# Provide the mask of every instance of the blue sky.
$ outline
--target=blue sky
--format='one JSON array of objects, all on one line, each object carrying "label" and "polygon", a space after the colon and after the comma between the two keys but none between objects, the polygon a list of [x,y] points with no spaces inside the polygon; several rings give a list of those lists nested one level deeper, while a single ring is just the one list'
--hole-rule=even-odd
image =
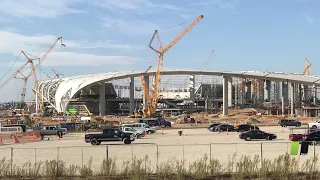
[{"label": "blue sky", "polygon": [[[52,68],[68,76],[111,71],[132,70],[146,70],[150,64],[155,65],[156,56],[147,46],[155,29],[160,29],[159,33],[163,44],[167,44],[200,14],[204,14],[204,19],[198,24],[172,48],[168,51],[164,58],[164,69],[202,69],[204,63],[213,49],[215,53],[204,69],[209,70],[225,70],[240,71],[247,70],[302,73],[304,66],[304,56],[313,63],[311,73],[317,75],[316,69],[320,68],[319,53],[317,44],[320,40],[319,32],[319,15],[320,1],[314,0],[191,0],[66,0],[47,1],[43,0],[30,0],[26,1],[10,0],[1,0],[0,13],[0,37],[3,41],[0,45],[0,70],[4,74],[22,50],[34,55],[38,55],[58,37],[62,36],[67,49],[61,50],[59,43],[47,57],[41,67],[42,71],[53,77]],[[13,88],[21,88],[22,84],[21,80],[14,80],[1,90],[0,101],[19,98],[18,92],[13,94]],[[12,70],[0,81],[2,82],[27,60],[21,56]],[[38,78],[46,78],[43,74]],[[175,27],[165,29],[171,26]]]}]

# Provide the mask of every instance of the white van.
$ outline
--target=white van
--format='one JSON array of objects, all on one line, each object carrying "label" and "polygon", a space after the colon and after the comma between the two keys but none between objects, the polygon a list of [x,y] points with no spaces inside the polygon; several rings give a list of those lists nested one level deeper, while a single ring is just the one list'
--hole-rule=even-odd
[{"label": "white van", "polygon": [[19,126],[15,127],[0,127],[0,134],[12,134],[21,133],[23,132],[21,127]]},{"label": "white van", "polygon": [[136,130],[139,131],[144,131],[148,133],[149,134],[157,132],[155,131],[157,130],[153,127],[151,127],[145,123],[130,123],[126,124],[122,124],[121,126],[127,127],[131,127]]}]

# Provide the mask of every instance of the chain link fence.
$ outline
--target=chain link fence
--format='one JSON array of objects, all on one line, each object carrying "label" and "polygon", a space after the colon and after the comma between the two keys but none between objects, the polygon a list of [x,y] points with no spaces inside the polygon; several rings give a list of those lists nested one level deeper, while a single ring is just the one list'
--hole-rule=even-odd
[{"label": "chain link fence", "polygon": [[[101,167],[102,160],[110,158],[115,159],[118,167],[121,167],[124,163],[132,161],[135,159],[144,159],[144,163],[148,168],[153,169],[157,168],[160,164],[181,161],[185,167],[205,156],[209,159],[214,159],[218,160],[225,165],[232,159],[236,162],[244,155],[252,157],[257,156],[262,159],[268,159],[272,160],[286,153],[290,153],[290,142],[267,142],[263,143],[259,142],[253,142],[251,143],[221,143],[199,144],[171,145],[143,144],[119,145],[80,146],[61,147],[51,148],[20,148],[4,147],[0,148],[0,159],[4,158],[10,162],[10,168],[14,168],[16,166],[23,166],[24,164],[29,162],[34,163],[55,160],[59,160],[63,161],[68,165],[76,165],[80,167],[87,166],[91,161],[91,167],[94,169]],[[308,154],[298,157],[301,164],[307,159],[317,156],[317,152],[320,152],[319,146],[310,146]]]}]

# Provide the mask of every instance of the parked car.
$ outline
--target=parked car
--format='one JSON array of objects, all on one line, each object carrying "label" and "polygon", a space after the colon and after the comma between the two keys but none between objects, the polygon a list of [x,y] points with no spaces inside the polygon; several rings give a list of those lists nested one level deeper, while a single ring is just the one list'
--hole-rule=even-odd
[{"label": "parked car", "polygon": [[123,132],[121,128],[119,127],[110,127],[103,129],[102,133],[98,134],[86,134],[84,139],[86,143],[90,143],[93,145],[98,145],[102,143],[100,142],[117,141],[121,141],[125,144],[131,144],[131,142],[135,140],[135,136],[134,133],[129,133]]},{"label": "parked car", "polygon": [[320,140],[320,131],[313,131],[315,132],[306,133],[304,136],[303,134],[302,141],[307,141],[311,143],[309,144],[319,144]]},{"label": "parked car", "polygon": [[31,128],[24,124],[6,124],[8,125],[3,125],[3,127],[21,127],[23,132],[32,131],[34,130],[29,129]]},{"label": "parked car", "polygon": [[120,127],[123,132],[128,133],[132,133],[136,136],[135,137],[139,139],[140,138],[144,136],[144,131],[140,131],[136,130],[131,127],[126,127],[122,126]]},{"label": "parked car", "polygon": [[165,120],[165,119],[158,117],[160,118],[152,119],[143,119],[139,120],[139,123],[145,123],[152,127],[155,126],[167,127],[171,127],[171,125],[172,127],[171,122]]},{"label": "parked car", "polygon": [[234,126],[227,124],[221,124],[216,126],[215,125],[214,131],[217,132],[227,131],[231,132],[235,130]]},{"label": "parked car", "polygon": [[60,128],[56,126],[41,126],[43,127],[34,128],[33,131],[36,132],[40,132],[40,133],[42,136],[47,135],[62,135],[66,134],[67,130],[66,128]]},{"label": "parked car", "polygon": [[320,120],[318,120],[313,123],[308,123],[308,127],[311,128],[316,129],[320,129]]},{"label": "parked car", "polygon": [[213,123],[215,124],[211,124],[208,128],[209,131],[214,131],[214,128],[219,125],[221,124],[219,123]]},{"label": "parked car", "polygon": [[275,139],[278,137],[274,134],[269,133],[259,130],[251,130],[240,134],[239,137],[241,139],[246,139],[244,140],[249,141],[253,139],[263,139],[270,140]]},{"label": "parked car", "polygon": [[157,130],[153,127],[151,127],[145,123],[130,123],[126,124],[122,124],[121,126],[127,127],[131,127],[136,130],[139,131],[144,131],[148,133],[149,134],[155,133],[156,131]]},{"label": "parked car", "polygon": [[247,131],[254,129],[258,129],[258,130],[260,129],[256,126],[253,126],[249,124],[241,124],[239,125],[234,129],[238,132],[242,132]]},{"label": "parked car", "polygon": [[301,126],[301,122],[294,120],[292,120],[282,119],[278,121],[278,125],[284,127],[289,126],[293,126],[300,127]]},{"label": "parked car", "polygon": [[289,140],[294,141],[301,141],[304,135],[305,134],[289,134]]}]

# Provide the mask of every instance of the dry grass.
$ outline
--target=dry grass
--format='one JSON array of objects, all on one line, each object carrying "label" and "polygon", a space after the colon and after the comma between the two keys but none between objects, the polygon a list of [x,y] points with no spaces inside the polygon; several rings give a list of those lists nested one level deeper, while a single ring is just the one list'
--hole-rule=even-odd
[{"label": "dry grass", "polygon": [[273,160],[264,159],[262,163],[258,155],[253,157],[247,156],[243,156],[236,162],[236,155],[231,156],[228,162],[225,166],[216,159],[209,159],[206,155],[194,162],[185,166],[183,160],[159,164],[155,170],[150,169],[148,165],[151,163],[148,157],[141,159],[133,159],[123,163],[122,167],[116,167],[116,159],[108,159],[103,160],[100,169],[92,169],[92,159],[85,165],[81,167],[73,165],[68,166],[62,161],[58,161],[54,160],[35,163],[28,162],[20,166],[11,165],[10,161],[4,159],[0,160],[0,179],[7,179],[33,178],[42,179],[78,179],[83,178],[106,179],[131,179],[135,180],[150,179],[178,179],[176,180],[188,179],[261,179],[320,179],[320,173],[318,170],[318,157],[312,158],[308,160],[300,167],[297,159],[288,154],[284,154]]}]

